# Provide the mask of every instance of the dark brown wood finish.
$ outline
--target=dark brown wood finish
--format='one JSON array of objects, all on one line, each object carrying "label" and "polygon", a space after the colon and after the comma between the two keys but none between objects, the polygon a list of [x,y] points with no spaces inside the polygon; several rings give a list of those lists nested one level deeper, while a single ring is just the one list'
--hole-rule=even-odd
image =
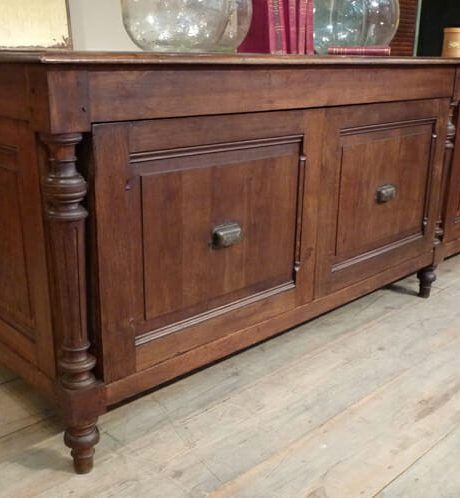
[{"label": "dark brown wood finish", "polygon": [[53,278],[52,291],[55,333],[59,336],[59,354],[58,363],[61,398],[67,400],[62,406],[68,426],[65,435],[65,444],[71,448],[77,473],[87,473],[92,469],[94,448],[100,438],[96,425],[99,403],[85,407],[85,414],[80,418],[74,411],[68,412],[75,394],[80,403],[85,402],[85,396],[90,402],[94,391],[100,387],[92,372],[96,364],[96,358],[89,353],[90,343],[88,339],[87,322],[85,244],[85,219],[88,213],[81,203],[85,198],[87,191],[87,184],[76,168],[75,147],[81,142],[82,136],[78,133],[65,135],[42,135],[41,140],[49,149],[49,170],[43,181],[43,193],[45,200],[45,213],[48,224],[50,261]]},{"label": "dark brown wood finish", "polygon": [[442,235],[445,243],[442,247],[443,252],[440,259],[445,256],[449,256],[460,251],[460,156],[459,152],[460,136],[459,128],[460,126],[459,111],[460,93],[460,71],[457,69],[452,103],[448,136],[446,143],[445,184],[443,194],[443,200],[442,209],[443,216]]},{"label": "dark brown wood finish", "polygon": [[40,185],[34,137],[24,122],[0,118],[0,234],[0,337],[0,341],[51,377],[55,375],[54,360],[54,351],[50,346],[53,341],[48,294],[48,286],[43,224],[40,209]]},{"label": "dark brown wood finish", "polygon": [[[401,104],[381,104],[354,108],[352,112],[345,107],[327,111],[327,127],[325,133],[328,138],[324,143],[322,170],[322,187],[326,196],[319,217],[324,221],[321,228],[323,234],[318,243],[319,256],[317,290],[318,296],[324,296],[355,281],[363,279],[388,267],[425,251],[429,252],[433,250],[437,212],[433,211],[438,194],[444,150],[448,101],[432,100]],[[391,189],[390,199],[380,198],[383,189]]]},{"label": "dark brown wood finish", "polygon": [[435,276],[434,267],[460,246],[460,163],[457,103],[460,98],[460,79],[456,60],[195,55],[29,53],[0,54],[0,230],[0,360],[57,402],[66,424],[65,443],[71,448],[77,473],[89,472],[98,438],[97,420],[107,407],[276,334],[411,273],[419,272],[421,296],[428,297]]}]

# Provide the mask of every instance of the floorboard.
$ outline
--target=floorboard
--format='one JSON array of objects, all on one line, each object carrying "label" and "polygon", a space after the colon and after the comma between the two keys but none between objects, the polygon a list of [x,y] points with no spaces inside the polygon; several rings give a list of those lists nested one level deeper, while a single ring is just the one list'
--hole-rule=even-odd
[{"label": "floorboard", "polygon": [[62,428],[49,405],[6,369],[0,368],[0,497],[103,497],[204,498],[299,498],[459,498],[460,478],[457,471],[460,447],[460,380],[458,362],[460,354],[460,256],[442,264],[432,297],[423,301],[416,296],[417,282],[414,276],[382,289],[260,345],[112,411],[100,419],[102,438],[97,450],[97,465],[91,476],[74,476],[66,448],[62,443]]}]

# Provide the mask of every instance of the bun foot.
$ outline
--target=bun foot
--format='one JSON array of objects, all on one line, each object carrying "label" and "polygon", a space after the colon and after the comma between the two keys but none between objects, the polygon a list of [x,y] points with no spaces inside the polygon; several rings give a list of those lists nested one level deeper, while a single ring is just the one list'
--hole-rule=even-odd
[{"label": "bun foot", "polygon": [[419,296],[426,299],[430,297],[432,286],[432,284],[436,281],[437,277],[435,271],[435,267],[431,266],[418,271],[417,277],[420,281],[420,285]]},{"label": "bun foot", "polygon": [[99,441],[100,438],[98,429],[95,424],[68,428],[65,433],[64,440],[67,447],[71,448],[71,454],[73,458],[75,472],[78,474],[86,474],[92,471],[93,465],[95,449],[94,448]]}]

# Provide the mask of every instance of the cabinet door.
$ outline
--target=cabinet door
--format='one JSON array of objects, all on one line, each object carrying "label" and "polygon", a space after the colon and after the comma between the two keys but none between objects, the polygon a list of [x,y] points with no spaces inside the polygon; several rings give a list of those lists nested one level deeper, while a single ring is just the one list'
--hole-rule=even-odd
[{"label": "cabinet door", "polygon": [[304,139],[304,113],[295,111],[287,113],[272,113],[238,116],[174,119],[95,127],[95,195],[101,328],[104,338],[105,374],[111,380],[144,368],[280,313],[312,298],[313,267],[311,230],[304,230],[303,201],[305,176]]},{"label": "cabinet door", "polygon": [[318,241],[318,295],[323,296],[364,279],[389,267],[433,250],[435,225],[448,107],[448,102],[444,100],[393,103],[332,109],[326,111],[321,185],[320,224],[321,229]]}]

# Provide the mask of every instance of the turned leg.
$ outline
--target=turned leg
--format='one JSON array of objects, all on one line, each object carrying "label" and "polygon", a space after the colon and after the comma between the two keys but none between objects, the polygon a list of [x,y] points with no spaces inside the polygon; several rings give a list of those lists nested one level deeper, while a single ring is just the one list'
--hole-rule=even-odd
[{"label": "turned leg", "polygon": [[428,298],[430,297],[432,285],[437,279],[435,271],[435,267],[431,266],[418,271],[417,277],[420,281],[420,287],[419,296],[423,298]]},{"label": "turned leg", "polygon": [[68,428],[65,433],[64,439],[66,446],[70,448],[73,459],[75,472],[78,474],[87,474],[92,470],[95,450],[94,448],[99,441],[99,432],[97,426],[94,424],[77,427]]},{"label": "turned leg", "polygon": [[90,352],[91,347],[87,323],[87,316],[85,232],[85,221],[88,214],[83,204],[87,191],[87,183],[76,168],[76,148],[83,138],[79,133],[59,135],[41,135],[42,142],[48,147],[49,163],[47,175],[43,178],[43,188],[51,261],[53,287],[52,292],[56,332],[61,341],[57,364],[59,376],[56,396],[67,429],[64,438],[65,443],[71,450],[76,472],[81,474],[90,472],[93,466],[94,447],[99,442],[99,433],[96,425],[97,417],[105,411],[105,397],[102,383],[95,378],[96,359]]}]

